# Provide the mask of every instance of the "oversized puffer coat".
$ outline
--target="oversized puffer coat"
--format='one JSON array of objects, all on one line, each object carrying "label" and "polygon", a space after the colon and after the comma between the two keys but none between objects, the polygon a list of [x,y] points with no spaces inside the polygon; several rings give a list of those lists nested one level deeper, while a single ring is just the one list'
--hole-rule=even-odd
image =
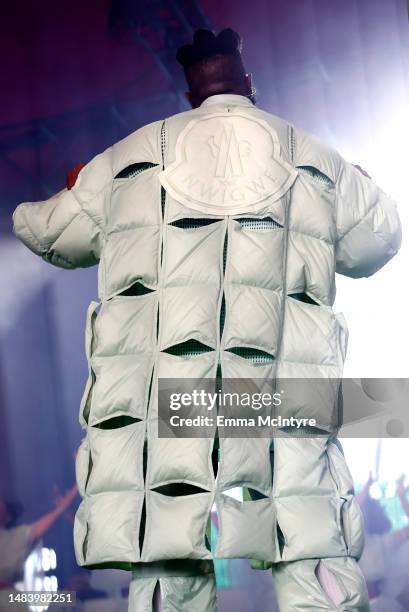
[{"label": "oversized puffer coat", "polygon": [[[308,438],[281,436],[274,439],[220,439],[220,462],[216,479],[211,464],[214,439],[168,439],[157,437],[157,384],[159,378],[216,378],[218,371],[226,379],[340,378],[346,353],[348,332],[343,315],[332,310],[335,293],[335,272],[356,278],[372,275],[397,253],[400,245],[400,225],[395,203],[369,179],[330,148],[281,119],[259,109],[245,96],[226,94],[209,96],[198,108],[146,125],[94,158],[80,173],[76,185],[43,202],[20,204],[13,215],[15,235],[33,251],[52,264],[68,269],[98,264],[99,299],[90,304],[85,328],[89,375],[78,418],[86,433],[77,456],[77,480],[83,500],[76,514],[74,533],[76,557],[80,566],[132,568],[135,563],[177,559],[212,559],[204,532],[215,501],[220,527],[215,557],[255,559],[272,563],[281,610],[366,610],[365,586],[356,564],[364,545],[362,519],[340,445],[334,436],[334,397],[305,398],[304,404],[284,404],[284,417],[307,412],[328,435]],[[316,569],[320,559],[335,576],[343,594],[343,604],[335,609],[316,578]],[[163,486],[184,482],[201,489],[190,495],[168,495]],[[240,485],[260,494],[240,502],[224,493]]]}]

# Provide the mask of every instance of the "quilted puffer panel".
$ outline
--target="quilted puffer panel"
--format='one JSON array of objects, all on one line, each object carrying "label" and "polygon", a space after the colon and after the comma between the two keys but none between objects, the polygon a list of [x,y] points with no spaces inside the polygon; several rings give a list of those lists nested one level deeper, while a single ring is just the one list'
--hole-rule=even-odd
[{"label": "quilted puffer panel", "polygon": [[334,245],[322,240],[311,237],[305,234],[290,230],[288,237],[287,266],[287,293],[305,293],[314,300],[328,306],[333,304],[335,297],[335,249]]},{"label": "quilted puffer panel", "polygon": [[[271,217],[277,223],[284,227],[285,221],[286,197],[285,195],[277,199],[273,196],[269,196],[261,203],[259,208],[255,211],[247,211],[239,215],[235,214],[231,215],[231,218],[237,220],[242,217],[247,217],[247,216],[260,218]],[[294,172],[294,179],[296,175]]]},{"label": "quilted puffer panel", "polygon": [[277,498],[298,495],[315,495],[318,491],[322,495],[336,495],[337,492],[329,469],[326,451],[327,447],[327,437],[314,437],[306,438],[290,436],[286,437],[279,436],[274,439],[274,494]]},{"label": "quilted puffer panel", "polygon": [[81,169],[75,182],[75,184],[70,191],[78,201],[84,209],[88,211],[97,224],[103,227],[105,223],[108,209],[109,208],[110,192],[113,176],[112,161],[113,163],[112,147],[110,147],[96,156]]},{"label": "quilted puffer panel", "polygon": [[99,260],[102,248],[101,229],[85,211],[81,210],[77,216],[70,222],[56,240],[42,252],[43,259],[50,262],[55,265],[65,268],[88,267],[96,264]]},{"label": "quilted puffer panel", "polygon": [[396,202],[389,197],[371,180],[363,175],[353,166],[342,160],[337,182],[337,253],[337,271],[348,276],[358,278],[364,276],[370,276],[388,262],[400,248],[402,233]]},{"label": "quilted puffer panel", "polygon": [[336,240],[336,221],[335,198],[335,185],[330,186],[319,181],[310,176],[299,174],[297,179],[292,188],[291,207],[289,226],[292,231],[297,232],[332,243]]},{"label": "quilted puffer panel", "polygon": [[181,482],[187,483],[211,491],[214,485],[214,480],[211,459],[211,454],[213,446],[213,439],[207,438],[163,438],[157,436],[158,426],[156,420],[149,420],[147,425],[149,454],[146,479],[149,487],[154,488],[165,484]]},{"label": "quilted puffer panel", "polygon": [[79,410],[79,421],[82,427],[85,428],[88,420],[94,380],[94,375],[91,366],[91,356],[93,353],[95,342],[94,326],[97,315],[97,310],[100,304],[96,301],[92,301],[89,305],[87,311],[85,327],[85,352],[87,360],[88,370],[88,375],[84,391],[81,400]]},{"label": "quilted puffer panel", "polygon": [[[367,590],[364,578],[360,569],[355,560],[349,557],[340,557],[337,558],[308,559],[286,563],[276,564],[273,568],[273,577],[275,593],[281,610],[303,612],[333,612],[341,610],[351,612],[370,612]],[[333,576],[338,587],[337,591],[341,593],[341,597],[338,606],[332,602],[318,580],[317,573],[319,564],[323,564],[328,572]]]},{"label": "quilted puffer panel", "polygon": [[350,471],[347,465],[345,457],[343,453],[341,443],[337,440],[331,438],[328,442],[326,451],[330,469],[339,493],[343,497],[345,497],[353,495],[354,491],[353,479]]},{"label": "quilted puffer panel", "polygon": [[156,289],[158,277],[158,264],[160,245],[160,231],[158,226],[150,226],[113,233],[108,236],[104,251],[106,294],[107,299],[119,292],[125,290],[137,281],[149,288]]},{"label": "quilted puffer panel", "polygon": [[296,166],[311,167],[316,168],[325,175],[333,182],[335,183],[339,174],[340,168],[340,157],[337,151],[320,142],[317,138],[301,129],[298,128],[294,130],[294,163]]},{"label": "quilted puffer panel", "polygon": [[112,161],[113,175],[115,176],[124,168],[133,163],[148,162],[159,164],[161,163],[161,145],[160,147],[161,131],[163,121],[159,120],[143,126],[113,145],[112,150]]},{"label": "quilted puffer panel", "polygon": [[88,428],[89,443],[92,460],[92,467],[86,489],[87,495],[112,491],[144,490],[144,485],[141,460],[143,448],[145,428],[145,422],[136,422],[123,427],[112,429],[103,429],[92,427]]},{"label": "quilted puffer panel", "polygon": [[229,265],[226,273],[230,282],[236,284],[253,285],[265,289],[276,290],[282,287],[284,235],[284,230],[277,228],[266,230],[246,229],[236,220],[230,224],[228,239],[229,243]]},{"label": "quilted puffer panel", "polygon": [[[66,230],[77,218],[81,213],[81,206],[71,191],[63,190],[48,200],[34,203],[26,202],[20,204],[13,213],[13,231],[30,250],[54,263],[53,259],[50,255],[50,251],[58,239],[61,246],[56,254],[61,258],[61,263],[67,262],[62,267],[75,267],[72,253],[65,250],[63,236]],[[89,236],[88,232],[83,236],[79,233],[75,245],[77,251],[84,240],[88,244]]]},{"label": "quilted puffer panel", "polygon": [[287,296],[285,307],[285,316],[280,358],[284,361],[292,361],[318,364],[323,365],[335,365],[339,364],[341,357],[338,344],[339,324],[331,308],[309,304]]},{"label": "quilted puffer panel", "polygon": [[272,442],[270,438],[244,438],[240,439],[230,438],[220,438],[219,442],[220,446],[220,461],[218,473],[218,491],[222,492],[231,488],[241,486],[245,486],[257,490],[266,495],[270,495],[272,487],[272,477],[270,461],[270,446]]},{"label": "quilted puffer panel", "polygon": [[199,355],[185,356],[174,355],[166,353],[160,353],[158,357],[157,370],[157,378],[192,378],[197,379],[214,377],[215,373],[215,351],[210,351]]},{"label": "quilted puffer panel", "polygon": [[287,561],[305,558],[318,558],[324,556],[342,556],[347,554],[346,547],[341,527],[341,508],[343,500],[333,496],[317,495],[292,495],[288,497],[275,498],[277,521],[283,534],[285,543],[282,554],[282,560]]},{"label": "quilted puffer panel", "polygon": [[341,410],[342,406],[339,402],[339,392],[341,381],[341,367],[334,365],[319,365],[304,363],[279,361],[276,368],[277,386],[285,399],[280,408],[281,414],[286,417],[294,417],[304,419],[316,419],[315,427],[328,432],[334,432],[341,424],[342,414]]},{"label": "quilted puffer panel", "polygon": [[149,410],[149,418],[154,420],[158,418],[158,379],[193,379],[198,381],[199,386],[202,379],[211,378],[215,378],[216,374],[217,362],[215,358],[215,351],[210,351],[201,354],[188,356],[176,355],[160,352],[158,356],[155,373],[152,384],[152,389]]},{"label": "quilted puffer panel", "polygon": [[169,287],[202,284],[220,286],[221,278],[220,262],[223,245],[223,224],[217,222],[206,226],[189,229],[169,225],[166,230],[166,242],[164,248],[164,286]]},{"label": "quilted puffer panel", "polygon": [[203,285],[194,285],[181,287],[167,287],[162,291],[161,314],[162,328],[160,344],[160,349],[162,350],[190,339],[194,339],[212,348],[217,346],[217,320],[219,293],[219,288],[215,286]]},{"label": "quilted puffer panel", "polygon": [[110,197],[110,187],[112,183],[112,147],[95,157],[80,171],[75,186],[70,190],[64,189],[46,201],[21,203],[15,210],[13,216],[13,231],[22,242],[35,253],[54,265],[65,268],[87,267],[98,263],[103,241],[102,239]]},{"label": "quilted puffer panel", "polygon": [[85,500],[87,529],[86,539],[84,547],[86,551],[85,556],[86,565],[90,564],[116,561],[121,562],[135,562],[140,559],[139,548],[139,527],[143,501],[143,493],[138,491],[125,490],[120,492],[106,492],[88,496]]},{"label": "quilted puffer panel", "polygon": [[223,375],[226,378],[235,378],[262,379],[271,380],[274,375],[276,365],[273,361],[269,363],[253,363],[249,360],[228,351],[223,351],[220,358]]},{"label": "quilted puffer panel", "polygon": [[219,495],[216,501],[219,519],[219,532],[216,552],[215,556],[220,558],[250,558],[273,561],[277,560],[277,542],[275,524],[275,510],[271,499],[265,498],[253,501],[240,502],[225,495]]},{"label": "quilted puffer panel", "polygon": [[[337,201],[336,216],[338,239],[340,239],[344,236],[357,224],[362,220],[366,219],[368,214],[378,206],[382,200],[387,200],[386,194],[370,179],[362,175],[357,168],[342,160],[337,180]],[[388,235],[391,228],[388,227],[389,218],[385,211],[380,207],[376,212],[378,216],[379,225],[375,229],[382,231],[382,223],[386,221],[385,230],[386,234],[384,238]]]},{"label": "quilted puffer panel", "polygon": [[88,360],[90,360],[93,353],[95,349],[95,323],[98,313],[100,307],[100,303],[94,300],[90,302],[90,303],[87,309],[85,329],[85,353]]},{"label": "quilted puffer panel", "polygon": [[90,469],[90,454],[89,439],[87,434],[82,440],[77,450],[76,454],[75,465],[76,481],[78,488],[78,492],[83,498],[85,494],[85,488],[88,476]]},{"label": "quilted puffer panel", "polygon": [[360,506],[355,497],[352,496],[346,499],[342,507],[342,521],[344,537],[349,555],[359,560],[363,552],[364,546],[365,532],[365,528],[363,516]]},{"label": "quilted puffer panel", "polygon": [[157,297],[155,292],[147,295],[137,296],[118,296],[109,301],[103,303],[95,322],[95,356],[109,356],[139,353],[152,350],[155,344]]},{"label": "quilted puffer panel", "polygon": [[83,566],[85,563],[84,552],[84,544],[86,536],[87,530],[86,505],[85,499],[80,504],[76,511],[74,519],[73,534],[74,549],[76,561],[79,566]]},{"label": "quilted puffer panel", "polygon": [[344,535],[349,555],[357,559],[361,557],[363,551],[364,541],[364,526],[362,512],[354,495],[354,489],[352,476],[346,462],[340,442],[334,439],[330,439],[327,446],[327,458],[331,474],[339,495],[345,500],[342,509],[342,522],[344,531]]},{"label": "quilted puffer panel", "polygon": [[148,491],[146,497],[146,527],[142,555],[142,560],[147,562],[152,561],[183,558],[210,559],[211,555],[205,546],[205,531],[213,497],[211,493],[201,493],[176,497],[163,495],[153,491]]},{"label": "quilted puffer panel", "polygon": [[357,221],[355,225],[342,236],[337,243],[337,272],[354,277],[370,276],[374,273],[395,255],[401,245],[401,232],[395,204],[385,196],[370,209],[362,220]]},{"label": "quilted puffer panel", "polygon": [[154,356],[148,352],[143,354],[109,356],[111,357],[93,357],[92,362],[92,367],[95,377],[90,409],[89,424],[95,425],[113,417],[124,415],[141,419],[145,418],[146,412],[148,391],[152,370]]},{"label": "quilted puffer panel", "polygon": [[108,229],[108,233],[144,227],[159,226],[161,222],[160,209],[160,186],[157,176],[160,171],[159,165],[143,171],[133,178],[115,179],[113,185]]},{"label": "quilted puffer panel", "polygon": [[274,355],[277,350],[280,318],[281,300],[282,293],[250,286],[229,285],[226,289],[226,317],[222,342],[225,349],[246,346],[264,350]]},{"label": "quilted puffer panel", "polygon": [[224,219],[223,215],[217,215],[201,212],[203,211],[194,210],[182,204],[172,197],[170,193],[166,191],[166,219],[167,223],[171,223],[185,218],[194,219],[205,218],[219,220]]}]

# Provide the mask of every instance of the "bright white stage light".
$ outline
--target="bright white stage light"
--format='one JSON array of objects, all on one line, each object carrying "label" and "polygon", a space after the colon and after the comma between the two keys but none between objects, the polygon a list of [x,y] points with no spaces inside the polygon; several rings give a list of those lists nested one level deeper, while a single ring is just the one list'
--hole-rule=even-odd
[{"label": "bright white stage light", "polygon": [[[378,439],[365,438],[361,439],[344,438],[341,441],[349,468],[353,477],[355,484],[362,485],[367,481],[370,473],[375,477],[382,486],[392,481],[392,486],[396,488],[396,482],[403,473],[409,476],[409,455],[408,448],[409,442],[407,438],[397,439],[382,439],[380,443]],[[370,494],[379,495],[379,487],[374,487]],[[390,495],[391,487],[388,492]]]}]

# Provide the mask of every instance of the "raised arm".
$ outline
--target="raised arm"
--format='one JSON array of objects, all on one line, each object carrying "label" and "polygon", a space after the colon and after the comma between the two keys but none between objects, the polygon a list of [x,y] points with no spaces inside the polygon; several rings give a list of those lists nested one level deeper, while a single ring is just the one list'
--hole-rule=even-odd
[{"label": "raised arm", "polygon": [[30,525],[30,536],[32,540],[40,539],[52,526],[56,521],[67,509],[74,499],[78,491],[77,485],[75,485],[57,500],[55,508],[38,519]]},{"label": "raised arm", "polygon": [[[27,202],[20,204],[13,213],[13,232],[29,249],[53,265],[65,268],[87,267],[98,263],[103,242],[107,207],[109,202],[112,179],[112,149],[110,148],[103,153],[97,156],[81,169],[72,188],[66,188],[47,200],[33,203]],[[70,180],[66,186],[71,187]]]},{"label": "raised arm", "polygon": [[339,168],[336,183],[336,213],[337,227],[336,260],[336,271],[344,275],[356,278],[369,276],[373,274],[386,264],[399,250],[401,242],[401,225],[397,210],[396,203],[381,190],[369,177],[366,173],[339,157]]},{"label": "raised arm", "polygon": [[404,484],[405,475],[402,475],[397,482],[397,494],[399,498],[402,507],[407,517],[409,518],[409,501],[407,496],[408,488]]}]

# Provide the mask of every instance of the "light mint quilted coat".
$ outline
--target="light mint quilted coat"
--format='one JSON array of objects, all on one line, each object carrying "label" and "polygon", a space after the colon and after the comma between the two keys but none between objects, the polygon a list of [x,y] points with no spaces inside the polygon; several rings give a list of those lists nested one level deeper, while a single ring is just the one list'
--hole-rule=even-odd
[{"label": "light mint quilted coat", "polygon": [[[272,562],[282,610],[332,609],[313,573],[320,558],[336,576],[345,592],[346,610],[363,610],[364,586],[355,562],[362,552],[363,534],[361,515],[340,445],[332,435],[313,438],[221,439],[219,471],[215,479],[211,462],[213,439],[162,439],[157,437],[157,378],[215,378],[218,365],[224,378],[340,378],[346,353],[348,332],[343,315],[332,310],[335,293],[335,272],[356,278],[372,275],[397,253],[400,245],[400,224],[394,201],[333,150],[283,120],[255,107],[246,97],[228,94],[211,96],[200,107],[142,127],[94,158],[80,173],[75,186],[43,202],[19,204],[13,216],[15,235],[49,263],[68,269],[98,264],[99,297],[89,305],[85,341],[90,373],[78,415],[85,434],[77,456],[77,480],[83,500],[76,514],[74,533],[76,555],[79,565],[132,567],[132,563],[177,559],[211,559],[204,533],[215,501],[220,529],[215,557],[243,557]],[[319,428],[333,432],[333,397],[320,402],[287,407],[286,417],[308,408]],[[187,483],[201,490],[191,495],[166,495],[157,488],[173,483]],[[261,494],[242,503],[223,493],[240,485]],[[115,417],[129,417],[113,427]],[[147,457],[146,474],[143,469],[144,449]],[[141,515],[146,515],[140,539]],[[186,346],[202,349],[184,352]]]}]

